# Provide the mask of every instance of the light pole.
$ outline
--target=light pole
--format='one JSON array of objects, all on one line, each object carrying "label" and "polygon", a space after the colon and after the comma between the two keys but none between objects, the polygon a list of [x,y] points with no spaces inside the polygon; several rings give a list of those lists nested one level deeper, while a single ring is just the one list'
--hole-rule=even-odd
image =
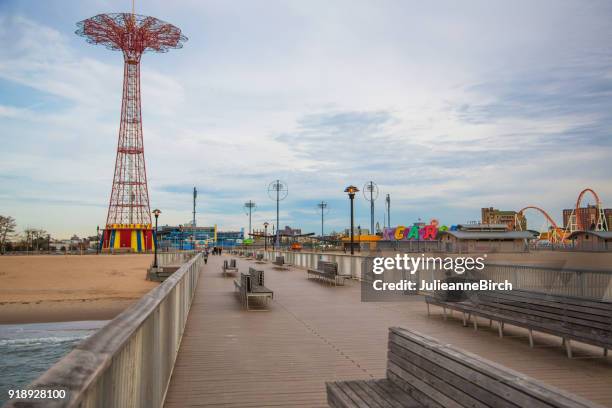
[{"label": "light pole", "polygon": [[275,244],[275,248],[280,247],[280,238],[279,233],[280,229],[279,218],[279,202],[283,200],[287,197],[288,193],[288,186],[286,182],[277,179],[269,184],[268,189],[268,196],[272,199],[276,201],[276,227]]},{"label": "light pole", "polygon": [[97,228],[97,232],[96,235],[97,239],[96,246],[96,254],[99,254],[100,243],[99,226],[98,224]]},{"label": "light pole", "polygon": [[390,194],[387,194],[386,197],[387,214],[387,223],[388,228],[391,228],[390,217],[390,209],[391,203]]},{"label": "light pole", "polygon": [[247,211],[247,215],[249,216],[249,230],[248,228],[249,233],[249,237],[251,237],[252,229],[251,230],[252,211],[256,208],[256,204],[252,201],[250,200],[244,204],[245,211]]},{"label": "light pole", "polygon": [[371,214],[370,233],[374,234],[374,203],[377,198],[379,193],[378,186],[372,180],[364,185],[364,192],[363,190],[364,198],[368,201],[370,201],[370,210]]},{"label": "light pole", "polygon": [[324,236],[324,215],[325,211],[328,207],[328,205],[325,201],[321,201],[321,202],[317,204],[318,208],[322,209],[321,210],[321,238],[325,237]]},{"label": "light pole", "polygon": [[161,213],[162,212],[158,209],[154,209],[153,213],[155,217],[155,229],[154,250],[154,262],[153,267],[156,268],[158,267],[157,249],[158,245],[158,238],[157,240],[158,234],[158,218]]},{"label": "light pole", "polygon": [[268,252],[267,251],[267,238],[268,240],[267,233],[267,229],[269,225],[268,221],[264,222],[264,251]]},{"label": "light pole", "polygon": [[351,243],[350,249],[351,255],[354,255],[354,202],[355,194],[359,191],[357,187],[350,185],[343,191],[348,194],[350,201],[350,245]]},{"label": "light pole", "polygon": [[194,185],[193,192],[193,212],[192,229],[192,233],[193,249],[195,252],[196,248],[196,207],[197,191],[195,186]]}]

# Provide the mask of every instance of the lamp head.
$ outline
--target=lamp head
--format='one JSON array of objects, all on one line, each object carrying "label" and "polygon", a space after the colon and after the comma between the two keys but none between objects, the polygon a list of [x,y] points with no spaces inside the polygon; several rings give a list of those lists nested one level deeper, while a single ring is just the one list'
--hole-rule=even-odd
[{"label": "lamp head", "polygon": [[356,192],[360,191],[359,190],[356,186],[351,185],[347,187],[346,187],[344,191],[346,194],[347,192],[350,198],[354,198]]},{"label": "lamp head", "polygon": [[156,209],[152,212],[156,218],[161,214],[161,211],[158,209]]}]

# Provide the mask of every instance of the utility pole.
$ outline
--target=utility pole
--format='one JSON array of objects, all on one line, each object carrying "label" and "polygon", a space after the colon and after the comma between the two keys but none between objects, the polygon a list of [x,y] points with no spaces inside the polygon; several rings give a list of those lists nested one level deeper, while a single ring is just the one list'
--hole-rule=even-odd
[{"label": "utility pole", "polygon": [[390,209],[391,203],[390,194],[388,194],[387,193],[386,198],[387,216],[387,227],[390,228],[391,228],[390,217]]},{"label": "utility pole", "polygon": [[372,180],[364,185],[364,192],[363,190],[364,198],[368,201],[370,201],[370,212],[371,214],[370,233],[374,235],[374,210],[375,206],[374,203],[377,198],[379,193],[378,186]]},{"label": "utility pole", "polygon": [[324,218],[325,210],[327,209],[328,205],[325,201],[321,201],[321,202],[317,204],[318,208],[322,209],[321,210],[321,238],[325,237],[324,236]]},{"label": "utility pole", "polygon": [[275,248],[280,248],[280,238],[279,203],[287,197],[288,193],[288,186],[286,182],[277,179],[269,184],[268,189],[268,195],[271,199],[276,201],[276,227],[275,244]]},{"label": "utility pole", "polygon": [[248,217],[249,215],[249,228],[248,230],[249,238],[251,237],[252,229],[252,212],[256,207],[256,203],[251,200],[250,200],[244,204],[245,212],[246,210]]},{"label": "utility pole", "polygon": [[197,191],[195,186],[194,185],[193,192],[193,213],[192,228],[192,232],[193,248],[195,251],[196,247],[196,229],[195,231],[196,225],[196,207]]}]

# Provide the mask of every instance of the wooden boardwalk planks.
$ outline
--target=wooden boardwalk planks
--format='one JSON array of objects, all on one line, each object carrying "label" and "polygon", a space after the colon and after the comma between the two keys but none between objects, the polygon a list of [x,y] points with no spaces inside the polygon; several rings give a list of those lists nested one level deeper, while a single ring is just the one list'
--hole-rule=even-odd
[{"label": "wooden boardwalk planks", "polygon": [[[306,279],[306,271],[291,268],[287,271],[277,271],[269,264],[256,266],[266,272],[266,285],[276,293],[267,313],[249,312],[242,310],[233,290],[233,279],[223,277],[219,269],[225,257],[212,256],[203,270],[182,342],[166,401],[166,407],[214,406],[223,407],[300,406],[309,407],[326,406],[325,381],[381,378],[385,376],[388,327],[393,326],[411,328],[461,348],[598,403],[612,407],[612,358],[581,358],[592,355],[601,355],[600,349],[574,344],[576,358],[567,360],[558,338],[534,333],[536,348],[530,349],[526,330],[506,326],[504,339],[497,338],[497,328],[488,329],[488,321],[480,321],[481,328],[476,333],[472,327],[463,327],[458,314],[446,321],[432,307],[432,317],[428,319],[425,304],[421,297],[414,297],[412,301],[393,303],[364,303],[360,301],[360,287],[358,282],[349,282],[343,287],[331,287]],[[254,263],[243,260],[240,269],[245,273]]]}]

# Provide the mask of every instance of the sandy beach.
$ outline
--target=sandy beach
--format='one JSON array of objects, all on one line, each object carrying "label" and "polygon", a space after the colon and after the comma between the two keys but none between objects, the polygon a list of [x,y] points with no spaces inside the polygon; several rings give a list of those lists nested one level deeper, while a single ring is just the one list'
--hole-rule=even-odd
[{"label": "sandy beach", "polygon": [[152,255],[87,255],[81,256],[42,255],[38,256],[0,256],[0,324],[88,320],[106,320],[114,317],[158,284],[145,280],[146,270],[152,260]]}]

